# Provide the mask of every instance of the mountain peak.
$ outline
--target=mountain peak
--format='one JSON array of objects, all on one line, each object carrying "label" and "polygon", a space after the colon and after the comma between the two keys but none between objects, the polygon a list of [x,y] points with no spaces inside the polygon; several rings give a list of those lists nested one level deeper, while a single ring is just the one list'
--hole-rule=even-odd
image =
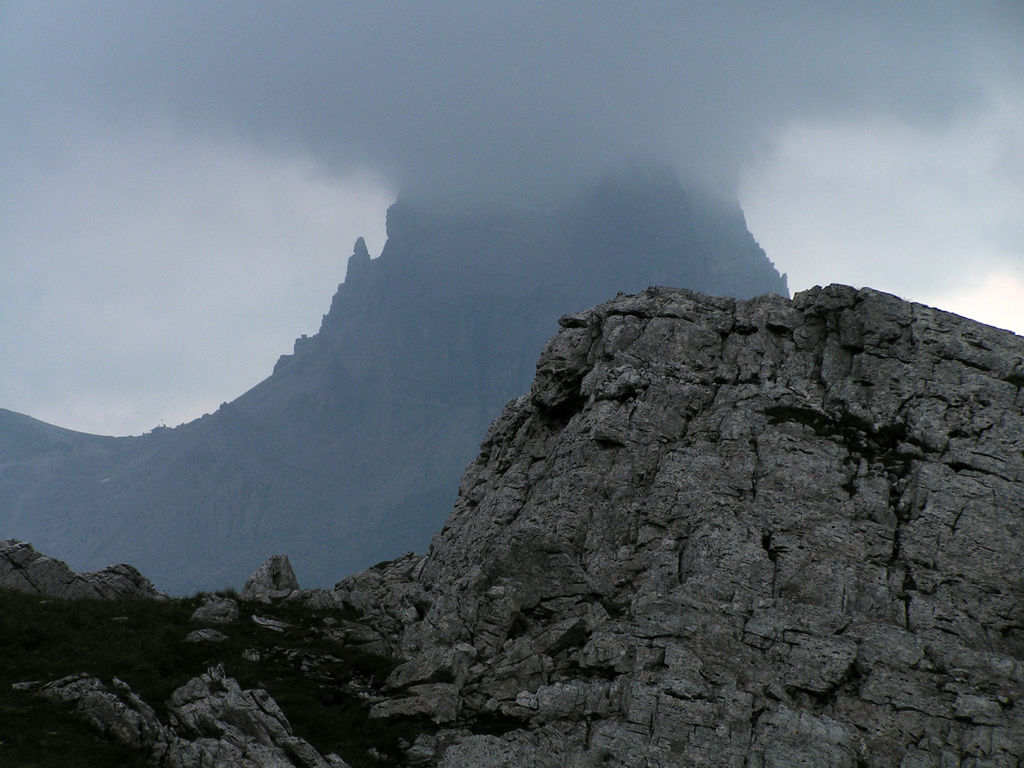
[{"label": "mountain peak", "polygon": [[686,190],[665,170],[642,168],[588,190],[560,208],[465,214],[441,213],[399,201],[388,210],[388,237],[380,257],[372,260],[362,237],[355,242],[346,275],[317,334],[296,340],[293,354],[282,356],[270,377],[210,417],[160,434],[108,444],[73,442],[66,453],[4,449],[20,459],[0,476],[0,497],[14,501],[0,510],[0,528],[87,570],[113,561],[144,562],[156,583],[169,591],[222,587],[226,581],[243,579],[251,563],[264,559],[268,551],[287,551],[303,583],[322,584],[400,552],[423,550],[449,511],[462,472],[494,414],[530,385],[538,353],[564,313],[581,311],[621,291],[636,292],[656,283],[742,297],[768,292],[787,294],[785,282],[748,232],[737,204],[714,204]]},{"label": "mountain peak", "polygon": [[364,238],[361,236],[356,239],[354,246],[353,253],[351,258],[359,262],[367,262],[371,259]]}]

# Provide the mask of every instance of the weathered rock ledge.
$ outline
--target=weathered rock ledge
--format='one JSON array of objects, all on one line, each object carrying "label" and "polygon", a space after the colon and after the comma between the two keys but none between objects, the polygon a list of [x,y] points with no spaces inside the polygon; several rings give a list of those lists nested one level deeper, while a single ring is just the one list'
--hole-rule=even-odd
[{"label": "weathered rock ledge", "polygon": [[44,595],[50,597],[73,599],[87,598],[98,599],[116,599],[129,597],[150,598],[164,597],[135,567],[125,564],[113,565],[96,572],[75,573],[64,562],[35,551],[31,544],[13,539],[0,541],[0,588]]},{"label": "weathered rock ledge", "polygon": [[414,745],[417,764],[448,766],[714,765],[743,767],[824,766],[930,768],[965,766],[1012,768],[1024,757],[1024,338],[876,291],[833,286],[739,302],[660,287],[561,319],[562,329],[543,351],[530,394],[512,402],[496,420],[464,477],[454,511],[424,558],[411,556],[342,581],[335,596],[367,612],[406,663],[391,676],[392,701],[374,706],[377,718],[419,716],[439,730]]}]

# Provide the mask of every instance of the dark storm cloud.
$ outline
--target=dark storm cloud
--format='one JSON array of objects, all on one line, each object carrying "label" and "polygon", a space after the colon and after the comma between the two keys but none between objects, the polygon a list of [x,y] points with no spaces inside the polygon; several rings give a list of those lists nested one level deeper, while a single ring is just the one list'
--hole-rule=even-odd
[{"label": "dark storm cloud", "polygon": [[299,333],[314,333],[357,235],[366,235],[374,253],[384,242],[384,211],[396,193],[451,203],[540,205],[623,162],[643,155],[669,162],[684,174],[727,192],[737,185],[752,232],[796,290],[837,280],[879,288],[972,314],[1002,305],[1012,311],[988,320],[1024,330],[1024,183],[1024,3],[907,2],[597,2],[501,3],[196,1],[0,0],[0,361],[0,404],[59,424],[108,433],[136,432],[193,418],[258,382]]},{"label": "dark storm cloud", "polygon": [[904,3],[473,3],[123,3],[82,1],[70,4],[9,4],[4,10],[4,87],[10,100],[3,122],[33,123],[42,136],[60,135],[62,114],[87,110],[99,125],[161,117],[191,130],[231,136],[280,150],[307,152],[338,174],[369,167],[388,174],[405,194],[460,200],[500,197],[528,204],[636,155],[657,157],[710,184],[731,186],[742,161],[784,120],[881,112],[924,125],[938,125],[985,102],[985,81],[1020,72],[1022,4]]}]

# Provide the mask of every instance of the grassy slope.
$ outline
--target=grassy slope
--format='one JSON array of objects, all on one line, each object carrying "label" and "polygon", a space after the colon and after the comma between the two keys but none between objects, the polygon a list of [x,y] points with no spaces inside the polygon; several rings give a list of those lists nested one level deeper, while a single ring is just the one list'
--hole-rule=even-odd
[{"label": "grassy slope", "polygon": [[[396,757],[396,740],[411,737],[420,725],[367,722],[365,704],[341,688],[351,679],[380,683],[390,670],[389,662],[343,648],[320,632],[325,618],[354,618],[339,612],[312,612],[298,605],[242,605],[239,621],[220,628],[230,639],[223,644],[194,644],[182,642],[187,633],[198,627],[188,621],[200,598],[170,600],[74,601],[54,600],[0,590],[0,766],[22,766],[76,768],[88,766],[143,765],[143,759],[107,744],[60,709],[26,693],[12,690],[11,683],[30,680],[50,681],[75,672],[88,672],[109,684],[114,675],[126,682],[164,717],[163,704],[173,690],[218,661],[244,688],[265,687],[286,713],[296,733],[324,752],[336,752],[355,767],[382,764],[366,755],[369,746]],[[321,668],[327,678],[312,682],[298,669],[298,660],[288,658],[288,650],[332,655],[340,659]],[[254,613],[287,621],[296,626],[282,634],[256,626],[249,617]],[[258,650],[262,660],[256,664],[241,657],[244,649]]]}]

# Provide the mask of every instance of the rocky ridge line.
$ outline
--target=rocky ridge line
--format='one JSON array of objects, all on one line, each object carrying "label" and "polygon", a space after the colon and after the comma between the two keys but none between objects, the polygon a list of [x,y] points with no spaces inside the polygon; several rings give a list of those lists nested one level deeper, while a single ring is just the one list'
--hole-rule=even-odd
[{"label": "rocky ridge line", "polygon": [[1024,752],[1024,340],[1009,333],[872,290],[833,286],[739,302],[662,287],[617,299],[566,318],[540,358],[531,393],[510,403],[491,428],[462,482],[454,511],[424,558],[409,556],[350,578],[336,586],[337,598],[366,612],[406,661],[389,679],[394,698],[374,707],[377,718],[419,716],[439,730],[416,745],[422,764],[445,766],[715,765],[741,768],[826,765],[859,768],[1020,767]]},{"label": "rocky ridge line", "polygon": [[113,565],[96,572],[78,573],[71,570],[64,562],[35,551],[31,544],[13,539],[0,541],[0,587],[21,592],[35,593],[50,597],[70,599],[90,598],[111,600],[128,597],[159,598],[164,596],[155,589],[154,585],[133,566],[126,564]]}]

